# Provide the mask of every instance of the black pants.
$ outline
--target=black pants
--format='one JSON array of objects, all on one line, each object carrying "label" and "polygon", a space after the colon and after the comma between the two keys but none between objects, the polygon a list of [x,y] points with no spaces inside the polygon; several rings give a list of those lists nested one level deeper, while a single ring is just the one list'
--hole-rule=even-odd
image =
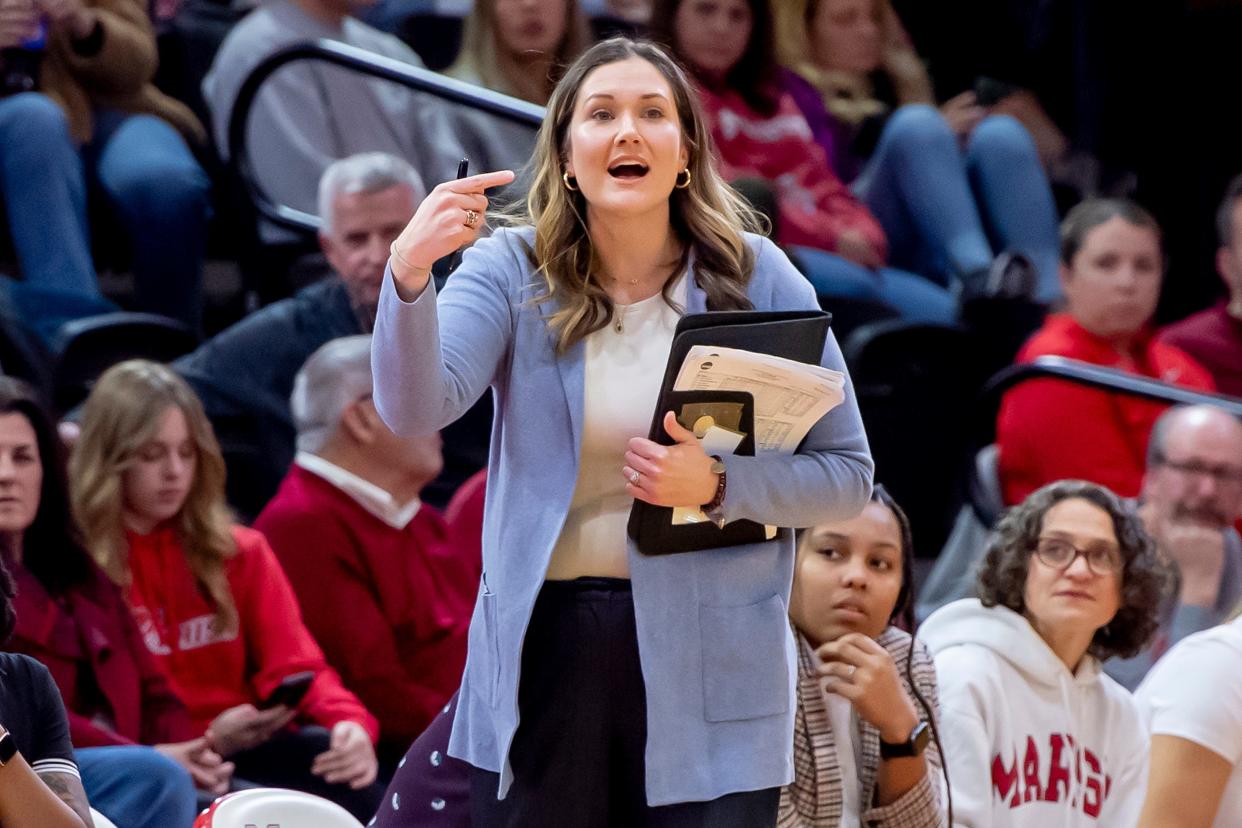
[{"label": "black pants", "polygon": [[644,752],[647,739],[645,692],[638,652],[633,602],[628,579],[585,578],[572,581],[546,582],[535,604],[524,643],[519,699],[520,722],[509,755],[515,779],[505,799],[497,801],[498,774],[473,768],[471,783],[472,818],[475,828],[515,828],[555,826],[561,828],[746,828],[775,825],[779,799],[779,788],[731,794],[712,801],[653,807],[646,806]]},{"label": "black pants", "polygon": [[294,730],[285,730],[276,734],[266,742],[256,747],[229,757],[236,765],[234,783],[234,789],[257,786],[289,788],[306,792],[328,799],[342,806],[364,824],[376,813],[385,789],[383,782],[377,781],[360,790],[354,790],[345,784],[330,784],[309,770],[315,757],[329,748],[330,734],[324,727],[304,726]]}]

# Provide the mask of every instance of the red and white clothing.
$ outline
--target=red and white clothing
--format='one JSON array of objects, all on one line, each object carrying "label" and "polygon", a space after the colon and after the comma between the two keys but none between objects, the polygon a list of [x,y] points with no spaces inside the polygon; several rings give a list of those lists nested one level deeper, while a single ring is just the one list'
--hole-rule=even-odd
[{"label": "red and white clothing", "polygon": [[736,91],[698,87],[710,124],[721,174],[728,180],[751,177],[766,179],[775,187],[779,208],[779,244],[800,245],[835,252],[841,232],[852,229],[861,233],[882,259],[887,257],[887,240],[879,222],[834,174],[823,148],[817,143],[809,125],[790,93],[781,91],[776,112],[769,116],[757,112]]},{"label": "red and white clothing", "polygon": [[1023,616],[1003,606],[986,608],[975,598],[950,603],[927,618],[918,634],[933,654],[939,686],[940,712],[939,732],[950,777],[955,827],[1069,828],[1135,826],[1142,806],[1148,765],[1148,739],[1133,696],[1102,672],[1098,660],[1086,655],[1072,674]]},{"label": "red and white clothing", "polygon": [[[1022,383],[1004,394],[997,424],[999,471],[1006,504],[1018,503],[1041,486],[1062,479],[1082,479],[1106,486],[1122,497],[1137,497],[1145,469],[1148,440],[1152,426],[1168,405],[1121,394],[1115,394],[1060,380],[1040,379]],[[1020,364],[1044,355],[1062,356],[1198,390],[1213,392],[1215,385],[1208,371],[1179,349],[1145,335],[1135,348],[1136,358],[1120,353],[1109,343],[1086,330],[1068,314],[1054,314],[1025,344],[1015,359]]]},{"label": "red and white clothing", "polygon": [[132,581],[127,598],[146,644],[165,668],[200,732],[223,710],[244,703],[257,703],[269,696],[283,678],[308,669],[318,674],[299,708],[299,720],[329,728],[344,720],[361,724],[375,742],[379,725],[355,695],[346,690],[303,623],[294,593],[272,550],[259,532],[243,527],[232,528],[237,552],[226,564],[227,578],[240,621],[237,632],[216,630],[214,610],[197,585],[175,529],[163,527],[148,535],[126,532]]},{"label": "red and white clothing", "polygon": [[1242,318],[1230,313],[1227,301],[1223,300],[1216,305],[1165,327],[1160,334],[1161,341],[1181,349],[1205,367],[1211,373],[1219,392],[1242,398]]},{"label": "red and white clothing", "polygon": [[441,515],[416,499],[408,504],[395,503],[387,492],[315,455],[300,454],[277,493],[255,522],[278,556],[301,605],[306,624],[345,683],[379,719],[384,742],[401,755],[445,705],[460,685],[470,619],[478,589],[481,564],[477,549],[463,551],[454,545]]}]

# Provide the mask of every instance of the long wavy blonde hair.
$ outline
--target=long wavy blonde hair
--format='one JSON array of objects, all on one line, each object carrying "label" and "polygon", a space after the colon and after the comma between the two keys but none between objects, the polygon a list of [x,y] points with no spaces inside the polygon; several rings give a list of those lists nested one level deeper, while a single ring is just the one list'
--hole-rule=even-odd
[{"label": "long wavy blonde hair", "polygon": [[561,70],[585,51],[593,39],[588,21],[577,0],[563,0],[566,6],[566,29],[552,56],[552,75],[547,77],[533,77],[502,44],[499,36],[496,9],[497,0],[475,0],[474,7],[464,24],[462,51],[447,73],[451,76],[470,81],[477,79],[484,87],[541,105],[547,102]]},{"label": "long wavy blonde hair", "polygon": [[613,320],[613,303],[598,279],[602,267],[594,249],[587,221],[587,203],[581,191],[567,189],[562,178],[569,153],[569,129],[582,82],[595,68],[637,56],[659,70],[671,89],[689,159],[690,184],[670,193],[670,219],[673,230],[685,246],[682,261],[663,286],[664,300],[675,307],[669,292],[693,251],[695,281],[705,291],[709,310],[751,309],[746,289],[754,267],[754,253],[745,240],[744,231],[762,231],[763,219],[720,177],[714,162],[709,128],[694,89],[682,68],[659,45],[617,36],[595,45],[570,66],[552,94],[531,163],[534,178],[518,222],[532,224],[536,230],[531,260],[543,282],[534,303],[552,299],[560,303],[549,319],[561,353]]},{"label": "long wavy blonde hair", "polygon": [[[773,5],[776,16],[778,59],[787,67],[813,84],[822,93],[825,107],[835,117],[846,124],[857,124],[868,117],[888,111],[890,105],[877,98],[872,76],[830,69],[823,65],[826,56],[818,54],[812,36],[814,19],[823,0],[783,0]],[[899,104],[935,102],[930,78],[889,0],[872,0],[872,17],[880,28],[885,57],[878,71],[888,76]]]},{"label": "long wavy blonde hair", "polygon": [[237,552],[231,531],[232,518],[224,500],[225,464],[213,431],[197,397],[185,381],[166,366],[145,360],[129,360],[111,367],[99,378],[83,408],[80,434],[69,463],[72,509],[85,534],[87,548],[98,565],[115,583],[127,587],[132,580],[123,528],[123,473],[137,462],[141,448],[154,438],[165,413],[172,406],[182,411],[196,452],[195,475],[186,499],[175,519],[178,536],[199,587],[215,607],[217,631],[235,631],[239,618],[225,573],[225,562]]}]

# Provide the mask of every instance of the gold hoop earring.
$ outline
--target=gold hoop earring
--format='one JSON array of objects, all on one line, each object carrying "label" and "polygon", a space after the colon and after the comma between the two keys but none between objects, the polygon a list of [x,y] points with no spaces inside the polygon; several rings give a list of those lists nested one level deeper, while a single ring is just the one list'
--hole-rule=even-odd
[{"label": "gold hoop earring", "polygon": [[576,184],[576,178],[572,179],[573,183],[571,183],[571,179],[567,170],[563,172],[562,178],[564,186],[566,189],[572,192],[578,192],[580,188]]},{"label": "gold hoop earring", "polygon": [[[680,189],[685,189],[689,187],[692,179],[692,174],[688,167],[687,167],[678,174],[678,179],[675,183],[675,188]],[[680,176],[683,172],[685,176],[684,182],[680,180]]]}]

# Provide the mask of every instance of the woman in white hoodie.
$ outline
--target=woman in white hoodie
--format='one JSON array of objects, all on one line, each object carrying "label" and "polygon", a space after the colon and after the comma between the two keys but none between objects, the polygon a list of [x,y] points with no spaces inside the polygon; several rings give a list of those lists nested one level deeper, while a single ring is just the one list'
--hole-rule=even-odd
[{"label": "woman in white hoodie", "polygon": [[948,768],[955,826],[1076,827],[1132,828],[1138,820],[1146,778],[1148,743],[1136,704],[1130,694],[1101,671],[1100,662],[1113,655],[1129,656],[1141,649],[1157,628],[1161,594],[1169,581],[1167,571],[1135,513],[1107,489],[1081,481],[1062,481],[1040,488],[1002,518],[979,575],[978,598],[953,602],[930,616],[919,632],[934,656],[940,688],[943,747]]}]

